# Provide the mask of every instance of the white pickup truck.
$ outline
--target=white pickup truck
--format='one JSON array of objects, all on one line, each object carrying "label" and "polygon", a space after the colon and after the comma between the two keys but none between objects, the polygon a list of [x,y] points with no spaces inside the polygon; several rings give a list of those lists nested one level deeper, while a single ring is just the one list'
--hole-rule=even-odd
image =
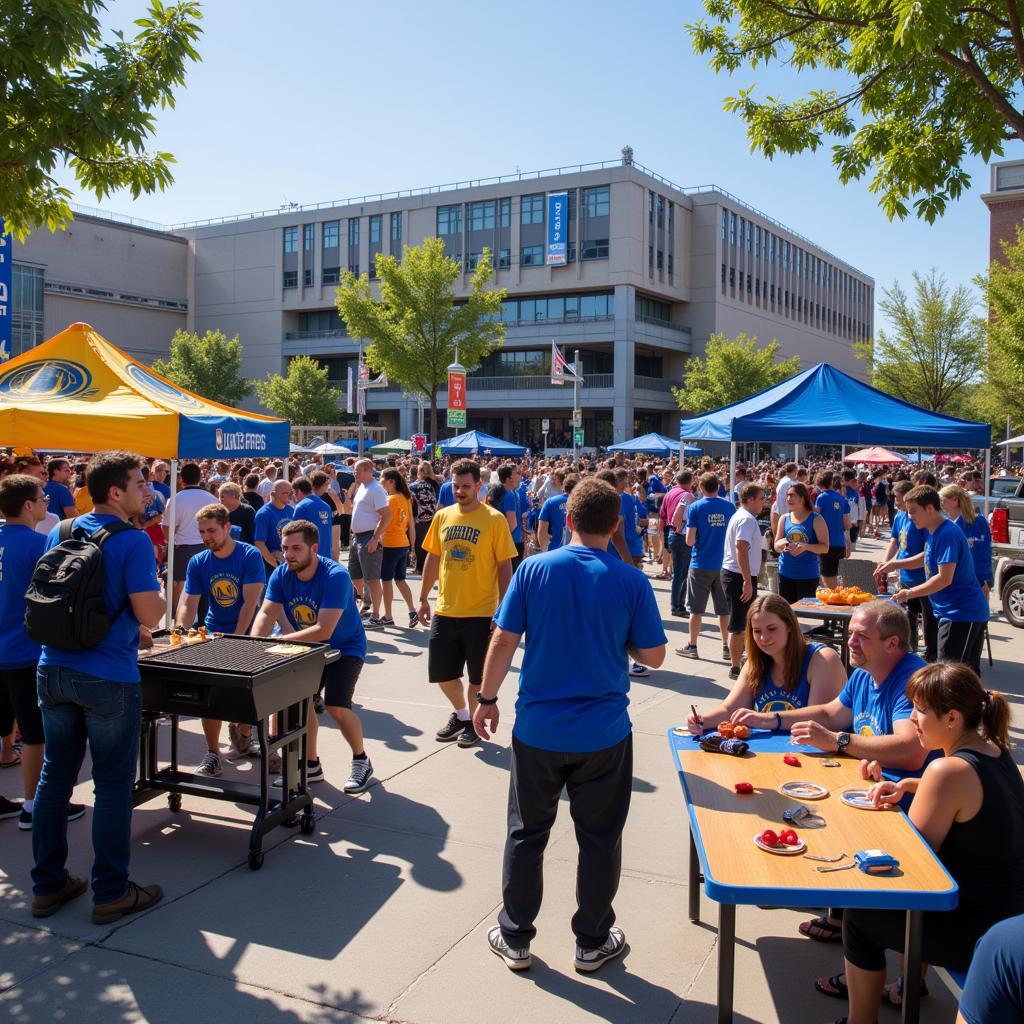
[{"label": "white pickup truck", "polygon": [[[990,496],[990,523],[992,535],[992,555],[995,593],[999,595],[1006,620],[1018,628],[1024,628],[1024,479],[1013,477],[995,477],[991,479]],[[983,500],[981,495],[973,495],[975,503],[982,512]]]}]

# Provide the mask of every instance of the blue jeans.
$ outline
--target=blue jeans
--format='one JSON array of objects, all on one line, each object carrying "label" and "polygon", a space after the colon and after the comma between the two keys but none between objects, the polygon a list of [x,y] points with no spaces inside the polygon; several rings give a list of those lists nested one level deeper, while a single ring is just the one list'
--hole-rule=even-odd
[{"label": "blue jeans", "polygon": [[667,541],[672,560],[671,607],[671,612],[685,612],[686,583],[691,557],[691,548],[686,543],[684,534],[670,529]]},{"label": "blue jeans", "polygon": [[127,889],[131,833],[132,791],[136,775],[141,719],[141,687],[137,684],[111,682],[64,667],[44,666],[37,671],[37,687],[45,734],[44,762],[33,810],[33,892],[40,897],[60,892],[67,880],[67,805],[82,765],[88,741],[91,756],[95,798],[92,831],[94,862],[91,878],[94,902],[103,903],[119,899]]}]

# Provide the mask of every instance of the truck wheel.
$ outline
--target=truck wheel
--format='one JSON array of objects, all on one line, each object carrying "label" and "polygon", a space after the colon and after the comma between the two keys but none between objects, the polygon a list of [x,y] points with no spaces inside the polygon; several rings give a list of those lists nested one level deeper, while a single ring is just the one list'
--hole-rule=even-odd
[{"label": "truck wheel", "polygon": [[1002,608],[1008,622],[1018,628],[1024,628],[1024,574],[1013,576],[1004,586],[1001,594]]}]

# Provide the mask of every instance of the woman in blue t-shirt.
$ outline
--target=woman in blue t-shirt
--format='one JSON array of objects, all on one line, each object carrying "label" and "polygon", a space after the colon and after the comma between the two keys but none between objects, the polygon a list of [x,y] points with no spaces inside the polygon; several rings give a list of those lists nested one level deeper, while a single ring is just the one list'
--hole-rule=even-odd
[{"label": "woman in blue t-shirt", "polygon": [[780,553],[778,569],[779,593],[789,603],[815,596],[819,578],[819,555],[827,553],[829,548],[828,528],[822,516],[815,512],[807,486],[795,481],[788,489],[786,497],[788,512],[779,519],[774,540],[775,550]]},{"label": "woman in blue t-shirt", "polygon": [[974,563],[976,576],[987,599],[993,580],[992,557],[992,539],[989,525],[984,516],[978,515],[977,510],[969,494],[958,485],[949,485],[939,490],[942,510],[966,535]]},{"label": "woman in blue t-shirt", "polygon": [[753,728],[775,729],[779,723],[777,713],[832,701],[846,684],[846,674],[837,653],[824,645],[807,643],[795,614],[787,601],[777,594],[765,594],[755,599],[748,610],[745,645],[747,659],[741,670],[737,683],[726,699],[707,713],[697,717],[691,715],[687,724],[692,734],[700,735],[730,718],[742,718],[743,723]]}]

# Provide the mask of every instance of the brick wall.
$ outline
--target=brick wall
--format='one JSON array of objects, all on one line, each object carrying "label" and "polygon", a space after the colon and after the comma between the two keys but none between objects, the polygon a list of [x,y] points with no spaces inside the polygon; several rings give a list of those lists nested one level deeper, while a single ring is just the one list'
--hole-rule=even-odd
[{"label": "brick wall", "polygon": [[1018,199],[1004,199],[990,204],[990,237],[989,260],[1004,260],[1000,243],[1005,240],[1015,241],[1017,225],[1024,224],[1024,191]]}]

